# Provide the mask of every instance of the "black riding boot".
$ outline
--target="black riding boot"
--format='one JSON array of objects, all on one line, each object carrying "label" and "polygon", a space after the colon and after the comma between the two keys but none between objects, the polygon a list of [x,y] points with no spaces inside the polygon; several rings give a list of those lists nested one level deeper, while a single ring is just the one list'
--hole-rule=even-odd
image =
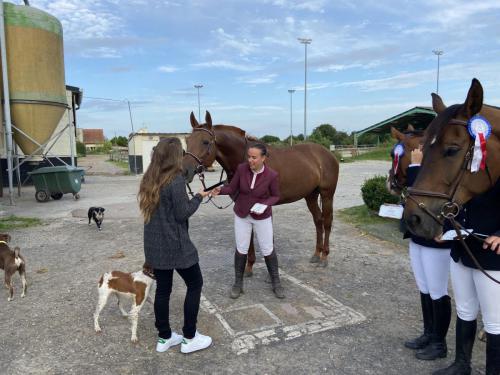
[{"label": "black riding boot", "polygon": [[491,334],[487,333],[486,356],[486,375],[500,375],[500,334]]},{"label": "black riding boot", "polygon": [[420,293],[420,297],[424,328],[424,331],[422,335],[414,339],[405,342],[404,346],[410,349],[422,349],[428,345],[430,340],[430,336],[432,332],[432,300],[429,294]]},{"label": "black riding boot", "polygon": [[234,263],[235,273],[235,281],[230,293],[230,298],[235,299],[239,297],[243,292],[243,277],[247,259],[247,254],[241,254],[235,249]]},{"label": "black riding boot", "polygon": [[416,352],[416,358],[423,360],[434,360],[438,358],[443,358],[447,356],[447,352],[446,337],[451,318],[451,308],[450,297],[446,295],[437,300],[432,300],[433,310],[433,328],[429,344],[424,348]]},{"label": "black riding boot", "polygon": [[270,277],[271,277],[272,289],[277,298],[281,299],[285,297],[283,287],[281,286],[279,274],[278,259],[275,251],[273,251],[269,256],[265,256],[265,261]]},{"label": "black riding boot", "polygon": [[477,326],[476,320],[470,321],[464,321],[457,316],[456,331],[456,353],[454,362],[448,367],[434,372],[433,375],[471,375],[471,361],[472,351],[476,334]]}]

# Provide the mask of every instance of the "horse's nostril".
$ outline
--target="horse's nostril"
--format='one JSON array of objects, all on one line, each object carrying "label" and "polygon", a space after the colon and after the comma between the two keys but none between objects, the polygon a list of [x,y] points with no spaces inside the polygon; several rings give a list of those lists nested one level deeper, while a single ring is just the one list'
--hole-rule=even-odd
[{"label": "horse's nostril", "polygon": [[421,219],[419,215],[413,214],[410,218],[410,224],[414,227],[420,225],[421,221]]}]

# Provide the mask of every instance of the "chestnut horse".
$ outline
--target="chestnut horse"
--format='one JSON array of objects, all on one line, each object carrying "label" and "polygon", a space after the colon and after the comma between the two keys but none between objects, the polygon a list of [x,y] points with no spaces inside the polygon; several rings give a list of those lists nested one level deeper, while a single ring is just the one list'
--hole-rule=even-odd
[{"label": "chestnut horse", "polygon": [[415,130],[412,125],[408,125],[407,129],[403,132],[398,131],[395,127],[391,127],[391,136],[399,142],[393,147],[396,147],[399,143],[403,148],[403,155],[399,157],[399,161],[396,165],[395,161],[394,148],[391,152],[391,156],[393,164],[388,174],[386,185],[389,192],[393,195],[400,196],[407,184],[406,179],[407,169],[411,161],[411,151],[420,147],[423,137],[423,131]]},{"label": "chestnut horse", "polygon": [[[310,143],[281,148],[269,147],[269,154],[265,164],[279,173],[280,189],[280,200],[278,204],[290,203],[305,198],[309,210],[312,214],[316,229],[316,247],[310,262],[326,267],[329,250],[329,239],[332,225],[333,213],[333,197],[336,189],[339,171],[339,165],[333,154],[321,145]],[[192,112],[190,118],[193,131],[187,139],[187,151],[183,161],[184,174],[187,182],[191,182],[197,170],[208,167],[216,160],[226,172],[230,181],[239,164],[246,161],[246,149],[256,138],[248,137],[245,131],[237,127],[225,125],[212,125],[212,118],[207,110],[204,124],[199,124]],[[249,249],[248,262],[245,272],[247,276],[251,276],[253,265],[255,261],[255,253],[252,242]],[[318,197],[321,197],[321,209],[318,203]]]},{"label": "chestnut horse", "polygon": [[[438,114],[426,130],[424,141],[424,156],[418,176],[413,186],[409,191],[409,196],[405,205],[404,218],[408,227],[414,234],[429,239],[434,238],[442,233],[442,222],[449,209],[457,209],[473,197],[489,190],[497,181],[500,175],[500,108],[483,105],[483,89],[478,79],[473,79],[465,103],[446,107],[438,95],[432,94],[434,111]],[[486,161],[486,168],[473,173],[470,169],[470,165],[474,147],[474,140],[469,133],[467,127],[467,121],[476,114],[483,116],[491,124],[492,132],[486,143],[487,156]]]}]

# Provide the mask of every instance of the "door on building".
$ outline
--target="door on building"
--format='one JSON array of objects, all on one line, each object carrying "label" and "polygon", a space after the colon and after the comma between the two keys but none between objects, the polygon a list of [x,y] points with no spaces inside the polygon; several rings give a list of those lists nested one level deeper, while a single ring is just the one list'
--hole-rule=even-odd
[{"label": "door on building", "polygon": [[147,169],[151,161],[151,157],[152,155],[153,149],[156,145],[158,142],[154,140],[143,140],[142,144],[143,152],[143,174]]}]

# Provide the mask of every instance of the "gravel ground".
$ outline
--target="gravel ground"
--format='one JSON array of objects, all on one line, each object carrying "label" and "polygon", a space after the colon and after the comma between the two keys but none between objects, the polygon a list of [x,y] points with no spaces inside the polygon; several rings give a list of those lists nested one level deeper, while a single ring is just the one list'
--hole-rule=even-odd
[{"label": "gravel ground", "polygon": [[[19,246],[27,260],[29,289],[26,298],[21,299],[19,294],[20,278],[15,277],[16,292],[14,301],[7,303],[6,293],[0,296],[0,315],[3,321],[0,339],[0,374],[153,374],[168,373],[281,374],[426,374],[447,364],[453,356],[454,328],[450,328],[448,359],[431,362],[416,361],[413,352],[401,346],[404,339],[419,334],[421,325],[417,292],[411,272],[406,248],[373,238],[334,218],[330,263],[327,268],[317,268],[308,262],[314,247],[314,227],[304,201],[276,207],[274,217],[275,241],[282,270],[291,277],[283,280],[288,296],[283,302],[275,300],[264,281],[265,273],[259,256],[254,278],[246,281],[246,294],[235,302],[226,297],[232,281],[232,209],[219,210],[210,204],[203,205],[190,222],[190,232],[199,252],[205,281],[204,296],[210,303],[227,310],[237,311],[244,305],[263,306],[273,311],[305,309],[321,302],[305,289],[322,292],[339,303],[339,310],[350,309],[366,319],[312,334],[304,333],[291,340],[279,340],[256,346],[243,355],[235,354],[233,338],[221,324],[216,314],[205,307],[200,312],[198,329],[214,338],[214,346],[207,350],[187,356],[179,353],[177,348],[161,355],[154,352],[156,334],[152,304],[146,304],[141,312],[138,330],[139,344],[130,344],[130,323],[121,317],[112,299],[101,314],[102,335],[95,334],[92,321],[96,300],[96,283],[101,273],[112,269],[137,271],[143,262],[142,229],[135,196],[140,176],[89,176],[82,188],[80,201],[74,201],[69,194],[61,200],[40,204],[35,201],[33,188],[25,188],[15,207],[6,206],[7,198],[2,198],[2,213],[45,218],[45,226],[11,231],[12,243]],[[336,209],[361,204],[359,188],[365,178],[388,171],[389,162],[356,162],[342,165],[335,205]],[[184,288],[180,279],[175,277],[171,304],[171,325],[178,331],[182,326],[182,304]],[[97,231],[95,225],[87,227],[86,208],[97,205],[105,206],[106,212],[102,233]],[[241,313],[230,324],[246,327],[264,324],[261,316]],[[484,343],[477,343],[474,352],[475,368],[484,369]],[[302,312],[295,316],[298,322],[309,318]],[[219,177],[216,171],[208,176],[210,183]],[[302,283],[300,288],[292,282],[294,278]]]}]

